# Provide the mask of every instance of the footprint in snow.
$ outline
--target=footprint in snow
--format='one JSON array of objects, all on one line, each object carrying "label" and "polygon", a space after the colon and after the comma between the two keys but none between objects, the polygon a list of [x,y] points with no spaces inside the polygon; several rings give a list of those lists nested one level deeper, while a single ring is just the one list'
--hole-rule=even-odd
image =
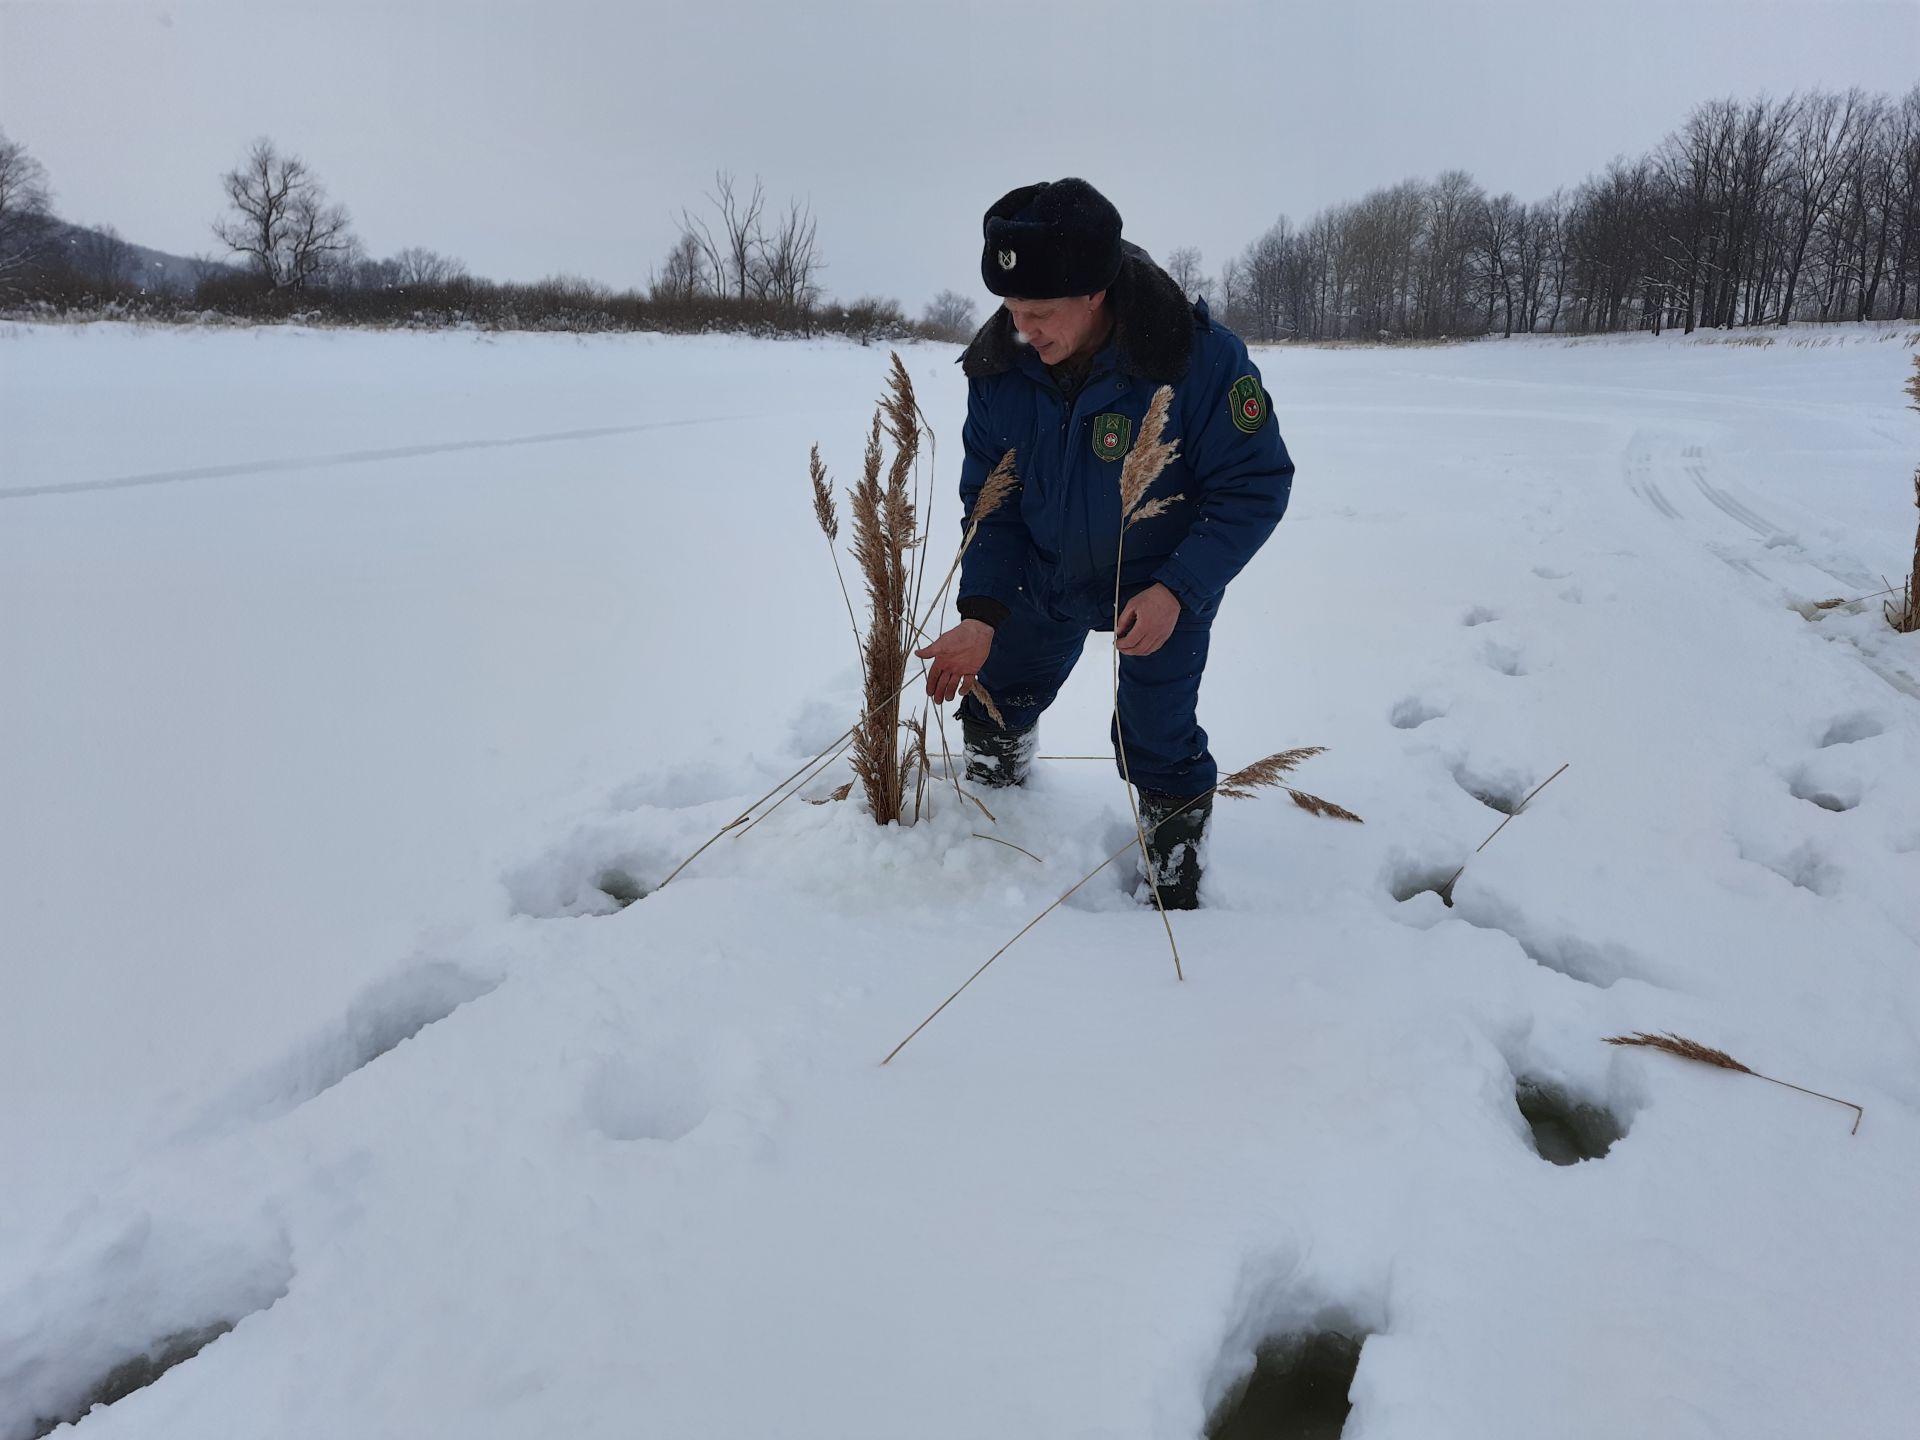
[{"label": "footprint in snow", "polygon": [[1833,813],[1845,813],[1858,807],[1861,795],[1859,783],[1849,777],[1829,783],[1816,779],[1809,768],[1803,767],[1789,777],[1789,794]]},{"label": "footprint in snow", "polygon": [[1435,703],[1416,696],[1409,696],[1396,703],[1389,714],[1389,721],[1393,727],[1405,730],[1415,729],[1431,721],[1446,716],[1446,710]]},{"label": "footprint in snow", "polygon": [[1535,783],[1529,773],[1518,769],[1477,766],[1469,762],[1460,762],[1451,769],[1453,777],[1462,790],[1485,806],[1501,814],[1510,816],[1515,814]]},{"label": "footprint in snow", "polygon": [[1480,657],[1483,663],[1498,673],[1518,677],[1526,675],[1528,670],[1523,651],[1517,646],[1490,640],[1481,649]]},{"label": "footprint in snow", "polygon": [[1884,726],[1878,718],[1867,712],[1856,711],[1835,718],[1828,726],[1819,742],[1821,749],[1850,744],[1878,736],[1884,733]]},{"label": "footprint in snow", "polygon": [[1498,612],[1487,607],[1476,605],[1467,611],[1460,623],[1466,627],[1475,627],[1496,621],[1502,618]]}]

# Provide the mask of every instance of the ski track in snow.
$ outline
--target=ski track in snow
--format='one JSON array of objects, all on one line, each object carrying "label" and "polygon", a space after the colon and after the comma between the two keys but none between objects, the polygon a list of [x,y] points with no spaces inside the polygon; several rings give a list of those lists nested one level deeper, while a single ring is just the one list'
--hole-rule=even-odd
[{"label": "ski track in snow", "polygon": [[[998,846],[948,791],[922,825],[880,833],[852,805],[797,805],[653,886],[858,709],[843,627],[802,491],[806,443],[851,471],[884,355],[847,346],[724,342],[457,350],[430,336],[352,336],[318,351],[267,334],[179,341],[194,366],[283,366],[288,405],[311,403],[303,367],[473,374],[540,412],[540,386],[635,385],[668,412],[752,380],[822,428],[689,420],[145,473],[0,492],[1,499],[285,473],[274,499],[186,486],[97,509],[29,506],[0,560],[49,625],[0,654],[30,700],[12,762],[5,912],[31,956],[0,1050],[43,1088],[5,1136],[28,1178],[0,1206],[0,1440],[80,1416],[80,1436],[585,1435],[665,1434],[1193,1437],[1277,1335],[1362,1337],[1348,1436],[1895,1435],[1919,1404],[1911,1199],[1920,1177],[1920,705],[1914,644],[1874,631],[1875,614],[1792,609],[1888,565],[1916,436],[1878,425],[1879,401],[1774,400],[1780,387],[1897,395],[1904,351],[1513,345],[1260,356],[1301,472],[1293,513],[1223,606],[1203,711],[1225,764],[1300,742],[1332,746],[1297,778],[1367,816],[1363,828],[1316,823],[1276,799],[1220,804],[1203,913],[1179,918],[1186,986],[1112,870],[1017,944],[884,1072],[874,1061],[993,948],[1119,843],[1125,808],[1108,765],[1043,761],[1030,793],[992,796]],[[36,351],[40,425],[68,422],[169,343],[98,328],[78,344],[27,328],[0,364]],[[1629,1029],[1677,1030],[1775,1075],[1864,1103],[1866,1118],[1738,1076],[1598,1043]],[[596,448],[546,486],[472,487],[518,447],[646,432],[648,449]],[[1093,654],[1047,719],[1046,753],[1096,754],[1106,713]],[[914,347],[907,358],[941,434],[957,437],[962,389],[943,348]],[[333,506],[341,469],[418,460],[418,483]],[[190,408],[176,433],[89,437],[96,472],[135,449],[202,446]],[[1866,433],[1811,489],[1771,456]]]}]

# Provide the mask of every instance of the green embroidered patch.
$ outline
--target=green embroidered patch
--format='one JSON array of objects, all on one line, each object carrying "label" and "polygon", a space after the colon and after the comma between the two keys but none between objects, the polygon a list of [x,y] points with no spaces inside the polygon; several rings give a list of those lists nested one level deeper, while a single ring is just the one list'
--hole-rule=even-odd
[{"label": "green embroidered patch", "polygon": [[1249,434],[1257,432],[1266,419],[1268,412],[1267,397],[1259,381],[1253,375],[1246,375],[1235,381],[1229,392],[1229,411],[1234,424],[1243,432]]},{"label": "green embroidered patch", "polygon": [[1092,447],[1095,454],[1104,460],[1118,460],[1127,453],[1131,430],[1131,418],[1120,413],[1106,413],[1095,418],[1092,428]]}]

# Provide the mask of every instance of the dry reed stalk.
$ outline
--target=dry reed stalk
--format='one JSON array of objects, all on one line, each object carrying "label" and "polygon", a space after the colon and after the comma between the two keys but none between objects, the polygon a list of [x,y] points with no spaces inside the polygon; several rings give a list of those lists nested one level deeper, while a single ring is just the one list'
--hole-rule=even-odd
[{"label": "dry reed stalk", "polygon": [[[1570,762],[1564,764],[1533,789],[1475,850],[1474,855],[1481,853],[1512,821],[1525,811],[1527,807],[1537,795],[1569,768]],[[1464,873],[1466,866],[1464,862],[1436,892],[1446,907],[1452,908],[1454,904],[1453,891],[1458,880]]]},{"label": "dry reed stalk", "polygon": [[1616,1046],[1650,1048],[1680,1058],[1747,1075],[1852,1109],[1857,1117],[1850,1133],[1856,1135],[1865,1112],[1860,1105],[1757,1072],[1724,1052],[1670,1033],[1658,1035],[1635,1031],[1631,1036],[1606,1037],[1605,1043]]},{"label": "dry reed stalk", "polygon": [[1144,873],[1171,950],[1177,981],[1184,981],[1183,964],[1160,891],[1133,785],[1120,717],[1120,665],[1119,634],[1121,581],[1126,533],[1145,503],[1145,496],[1156,479],[1178,455],[1179,440],[1165,441],[1163,437],[1173,395],[1171,385],[1157,388],[1142,423],[1141,432],[1122,463],[1119,480],[1121,521],[1117,546],[1113,606],[1112,693],[1114,737]]},{"label": "dry reed stalk", "polygon": [[[1217,794],[1232,798],[1253,798],[1254,792],[1262,788],[1279,788],[1287,791],[1301,807],[1315,814],[1362,824],[1361,818],[1340,806],[1286,786],[1280,779],[1305,759],[1324,752],[1324,747],[1306,747],[1276,753],[1223,777],[1213,789],[1190,798],[1158,822],[1164,824],[1208,796]],[[993,954],[886,1055],[880,1063],[884,1067],[997,960],[1077,891],[1142,842],[1138,834],[1056,898]],[[1300,804],[1303,798],[1313,805]]]},{"label": "dry reed stalk", "polygon": [[1040,864],[1044,864],[1041,858],[1015,843],[996,836],[989,835],[978,832],[972,832],[972,838],[984,840],[999,844],[1015,850]]},{"label": "dry reed stalk", "polygon": [[[859,631],[838,554],[839,520],[831,479],[823,463],[817,442],[811,447],[809,467],[816,520],[827,542],[835,573],[845,604],[857,653],[860,649]],[[860,657],[864,673],[864,654]]]}]

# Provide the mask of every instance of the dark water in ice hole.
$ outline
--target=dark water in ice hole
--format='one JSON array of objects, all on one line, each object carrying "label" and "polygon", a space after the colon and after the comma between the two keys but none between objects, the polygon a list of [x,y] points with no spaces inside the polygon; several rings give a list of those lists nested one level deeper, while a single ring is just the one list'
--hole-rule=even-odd
[{"label": "dark water in ice hole", "polygon": [[1364,1339],[1331,1332],[1276,1337],[1260,1344],[1256,1352],[1256,1368],[1243,1389],[1229,1396],[1209,1421],[1204,1433],[1206,1440],[1339,1440],[1351,1407],[1348,1398]]},{"label": "dark water in ice hole", "polygon": [[1522,1078],[1516,1083],[1516,1104],[1532,1131],[1535,1147],[1542,1158],[1563,1167],[1603,1157],[1626,1132],[1616,1117],[1602,1106],[1576,1100],[1559,1087]]},{"label": "dark water in ice hole", "polygon": [[96,1404],[109,1406],[154,1383],[169,1370],[191,1359],[215,1340],[233,1329],[233,1321],[219,1322],[169,1336],[154,1345],[149,1352],[121,1363],[106,1374],[75,1409],[66,1414],[37,1419],[31,1432],[33,1440],[39,1440],[64,1424],[78,1424]]}]

